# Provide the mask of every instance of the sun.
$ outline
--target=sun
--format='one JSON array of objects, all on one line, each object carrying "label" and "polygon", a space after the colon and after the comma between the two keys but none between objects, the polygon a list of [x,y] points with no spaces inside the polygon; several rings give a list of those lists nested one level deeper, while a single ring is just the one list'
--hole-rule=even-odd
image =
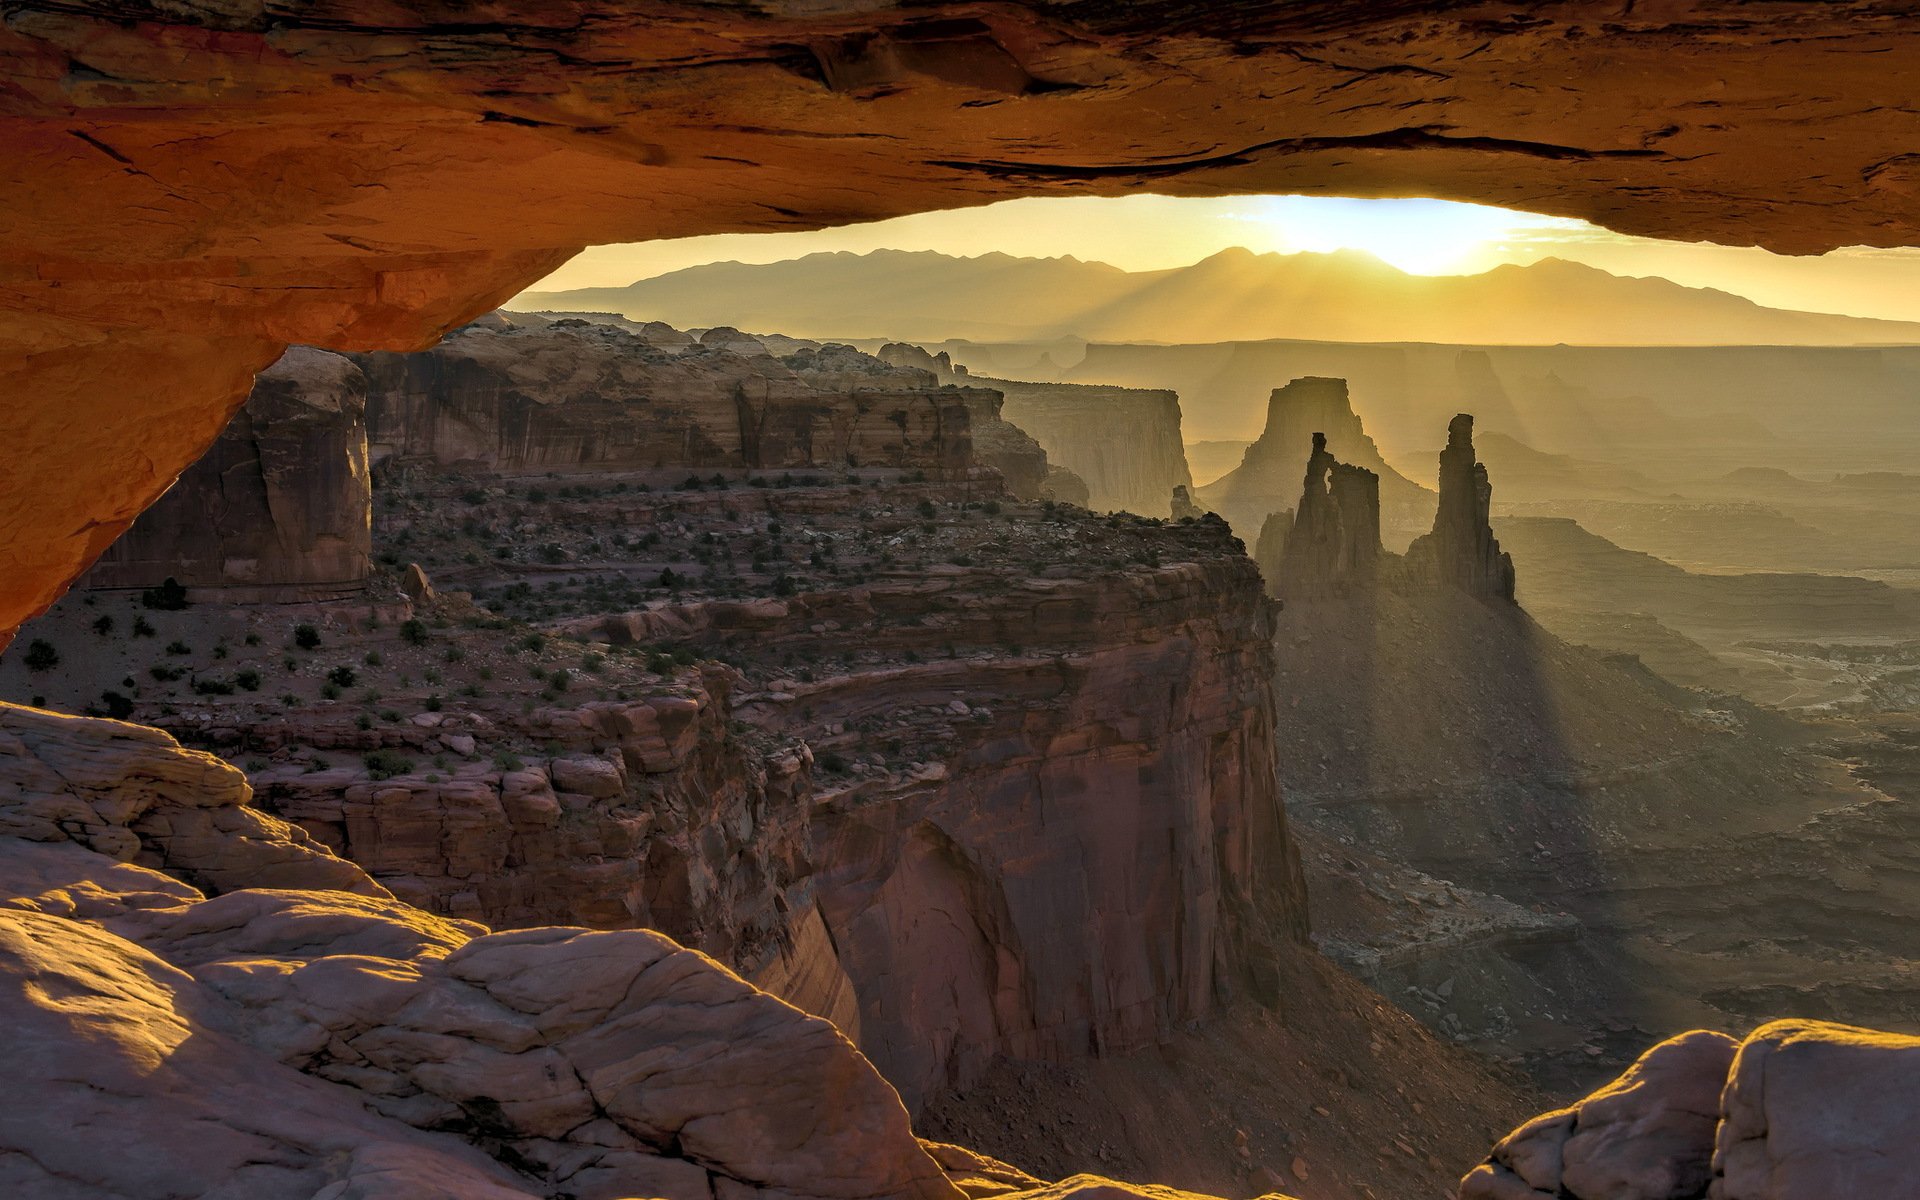
[{"label": "sun", "polygon": [[1298,196],[1250,197],[1243,219],[1263,225],[1272,249],[1290,252],[1364,251],[1408,273],[1433,275],[1484,268],[1487,257],[1504,242],[1536,238],[1544,231],[1582,226],[1581,222],[1487,206],[1428,199],[1362,199]]}]

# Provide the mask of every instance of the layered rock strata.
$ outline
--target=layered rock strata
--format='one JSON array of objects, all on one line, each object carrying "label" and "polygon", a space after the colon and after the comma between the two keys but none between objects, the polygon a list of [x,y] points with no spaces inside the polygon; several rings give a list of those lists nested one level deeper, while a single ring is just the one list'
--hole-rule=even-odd
[{"label": "layered rock strata", "polygon": [[1913,1195],[1920,1168],[1920,1092],[1913,1067],[1920,1061],[1920,1039],[1823,1022],[1793,1020],[1762,1025],[1743,1042],[1704,1030],[1687,1033],[1651,1048],[1622,1077],[1566,1109],[1542,1115],[1513,1132],[1461,1184],[1461,1200],[1621,1200],[1828,1200],[1833,1197],[1901,1197]]},{"label": "layered rock strata", "polygon": [[1005,395],[1004,414],[1045,448],[1049,461],[1084,480],[1088,507],[1100,512],[1121,510],[1152,517],[1169,516],[1168,499],[1174,486],[1192,486],[1181,437],[1179,397],[1168,391],[1076,384],[1036,383],[972,376],[968,379]]},{"label": "layered rock strata", "polygon": [[[755,989],[713,961],[654,932],[543,928],[504,933],[432,916],[375,890],[335,891],[321,875],[282,879],[301,890],[261,887],[259,878],[224,878],[196,887],[151,866],[122,861],[127,849],[104,835],[144,807],[246,809],[241,773],[149,730],[5,706],[0,807],[0,1009],[12,1034],[11,1084],[0,1097],[0,1185],[11,1195],[80,1200],[169,1194],[287,1200],[511,1200],[562,1194],[593,1200],[640,1195],[699,1200],[717,1195],[792,1200],[950,1200],[998,1195],[1135,1195],[1131,1188],[1088,1177],[1053,1186],[975,1153],[916,1140],[898,1096],[836,1028]],[[200,857],[241,862],[271,818],[210,835]],[[102,1154],[93,1130],[114,1128],[118,1152]],[[175,870],[190,860],[162,853],[155,864]]]},{"label": "layered rock strata", "polygon": [[[1217,518],[1179,525],[1008,499],[995,472],[954,480],[779,473],[666,485],[622,472],[525,481],[419,466],[381,479],[380,544],[413,559],[438,596],[406,630],[375,609],[153,613],[157,638],[125,637],[120,611],[76,604],[61,645],[91,639],[87,672],[32,683],[75,705],[107,701],[248,763],[263,805],[369,871],[396,895],[446,916],[510,927],[548,923],[655,928],[713,956],[854,1034],[914,1108],[1002,1054],[1059,1060],[1144,1046],[1238,996],[1272,996],[1272,946],[1304,937],[1305,906],[1274,780],[1271,619],[1255,570]],[[495,615],[542,622],[550,632],[498,633]]]},{"label": "layered rock strata", "polygon": [[1195,490],[1196,501],[1221,514],[1245,540],[1254,541],[1268,514],[1293,506],[1298,497],[1299,464],[1309,461],[1320,443],[1336,460],[1377,476],[1377,522],[1395,537],[1394,545],[1426,525],[1434,494],[1409,480],[1386,463],[1353,408],[1345,379],[1310,377],[1295,380],[1271,393],[1265,426],[1260,438],[1247,448],[1240,466],[1212,483]]},{"label": "layered rock strata", "polygon": [[191,590],[216,589],[227,599],[300,600],[349,595],[365,586],[370,564],[370,483],[365,422],[366,379],[346,356],[295,346],[256,378],[248,399],[216,442],[104,555],[86,579],[86,587],[148,589],[171,577]]},{"label": "layered rock strata", "polygon": [[934,471],[963,471],[972,461],[969,405],[957,390],[940,388],[922,372],[897,370],[846,347],[804,347],[777,359],[757,339],[732,331],[709,331],[702,342],[662,346],[663,336],[577,318],[546,320],[496,316],[456,331],[431,350],[415,354],[371,354],[356,356],[368,382],[368,435],[376,458],[397,455],[512,474],[654,468],[844,468],[861,466]]}]

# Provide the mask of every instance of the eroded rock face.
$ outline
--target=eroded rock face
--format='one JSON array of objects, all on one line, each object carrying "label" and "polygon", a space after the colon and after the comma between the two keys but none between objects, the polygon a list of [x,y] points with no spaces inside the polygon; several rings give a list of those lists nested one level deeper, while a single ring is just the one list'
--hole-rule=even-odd
[{"label": "eroded rock face", "polygon": [[212,892],[255,887],[326,888],[382,897],[388,894],[358,866],[335,856],[298,827],[251,807],[252,790],[243,772],[211,754],[182,749],[172,737],[153,728],[102,719],[67,716],[0,702],[0,835],[47,843],[72,842],[115,860],[161,867]]},{"label": "eroded rock face", "polygon": [[[1275,574],[1268,578],[1269,587],[1279,596],[1329,594],[1372,587],[1381,556],[1379,517],[1379,475],[1364,468],[1340,462],[1328,451],[1326,435],[1315,432],[1301,497],[1285,536]],[[1267,541],[1267,526],[1262,527],[1262,542]]]},{"label": "eroded rock face", "polygon": [[[154,733],[121,747],[109,723],[9,708],[0,764],[12,776],[0,851],[0,1014],[10,1032],[9,1087],[0,1090],[0,1185],[11,1195],[86,1200],[171,1194],[258,1200],[522,1200],[564,1194],[591,1200],[653,1195],[668,1200],[942,1200],[1022,1194],[1103,1197],[1157,1195],[1086,1175],[1050,1186],[1002,1162],[915,1138],[899,1097],[837,1028],[752,987],[710,959],[653,932],[542,928],[503,933],[433,916],[380,892],[356,895],[307,878],[299,890],[250,887],[211,897],[173,875],[45,835],[42,767],[72,781],[67,805],[235,808],[233,778]],[[212,859],[242,860],[257,828],[215,833]],[[115,1153],[101,1153],[98,1130],[114,1130]]]},{"label": "eroded rock face", "polygon": [[1511,556],[1502,551],[1490,525],[1491,486],[1486,468],[1477,461],[1472,441],[1473,417],[1464,413],[1455,416],[1449,425],[1447,445],[1440,455],[1440,497],[1432,531],[1411,543],[1406,554],[1407,569],[1414,578],[1454,586],[1472,595],[1512,603],[1515,592],[1515,576]]},{"label": "eroded rock face", "polygon": [[1222,515],[1244,540],[1254,541],[1269,514],[1294,506],[1300,496],[1299,471],[1321,448],[1341,463],[1375,475],[1374,527],[1405,531],[1426,527],[1433,494],[1403,476],[1384,461],[1351,403],[1345,379],[1305,377],[1272,391],[1264,432],[1247,450],[1240,467],[1194,492],[1197,501]]},{"label": "eroded rock face", "polygon": [[221,598],[275,601],[335,598],[364,588],[370,564],[370,483],[364,415],[366,382],[357,365],[342,355],[295,346],[256,378],[249,398],[213,446],[108,551],[86,578],[87,587],[152,588],[171,576],[190,589],[219,589]]},{"label": "eroded rock face", "polygon": [[1075,384],[1038,383],[973,377],[980,384],[1005,394],[1004,415],[1044,446],[1050,462],[1070,470],[1084,482],[1087,497],[1083,504],[1097,511],[1123,510],[1146,516],[1166,516],[1172,488],[1192,485],[1181,438],[1178,396],[1169,391]]},{"label": "eroded rock face", "polygon": [[943,471],[963,470],[972,460],[968,404],[957,390],[940,388],[923,372],[895,369],[847,347],[801,348],[779,360],[759,340],[734,330],[708,330],[697,345],[675,346],[657,332],[574,318],[546,321],[498,316],[459,330],[429,352],[356,356],[368,381],[368,434],[376,457],[394,454],[510,474],[597,471],[658,467],[779,469],[863,466]]},{"label": "eroded rock face", "polygon": [[[0,584],[0,627],[38,611],[215,439],[258,371],[294,342],[344,349],[412,349],[491,308],[589,243],[831,223],[1040,192],[1315,192],[1436,195],[1590,218],[1625,232],[1808,251],[1920,241],[1912,200],[1920,170],[1901,145],[1905,80],[1920,69],[1920,46],[1904,4],[1857,10],[1803,0],[1766,7],[1702,0],[1676,10],[1568,0],[1515,20],[1474,7],[1416,3],[1346,10],[1251,5],[1206,22],[1142,1],[1071,9],[1011,3],[988,12],[868,6],[668,5],[642,14],[575,0],[499,21],[415,6],[376,11],[351,3],[295,14],[256,3],[129,11],[112,4],[19,4],[0,38],[3,137],[18,166],[6,185],[6,282],[16,478],[1,516],[16,566]],[[137,404],[112,381],[141,380]]]}]

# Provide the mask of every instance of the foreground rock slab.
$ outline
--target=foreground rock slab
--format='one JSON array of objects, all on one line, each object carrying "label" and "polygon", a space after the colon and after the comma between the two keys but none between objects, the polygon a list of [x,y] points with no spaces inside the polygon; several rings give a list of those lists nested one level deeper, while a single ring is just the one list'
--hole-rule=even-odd
[{"label": "foreground rock slab", "polygon": [[1565,1110],[1541,1115],[1506,1137],[1462,1182],[1460,1200],[1826,1200],[1842,1196],[1891,1200],[1920,1196],[1920,1039],[1817,1021],[1786,1020],[1762,1026],[1741,1043],[1721,1034],[1696,1030],[1656,1045],[1620,1078]]}]

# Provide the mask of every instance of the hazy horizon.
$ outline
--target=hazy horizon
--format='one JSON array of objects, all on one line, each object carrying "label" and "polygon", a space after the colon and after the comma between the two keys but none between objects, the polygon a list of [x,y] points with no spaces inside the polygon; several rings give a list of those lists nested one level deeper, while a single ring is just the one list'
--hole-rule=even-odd
[{"label": "hazy horizon", "polygon": [[588,248],[523,294],[631,285],[693,267],[725,263],[768,265],[830,252],[932,251],[963,259],[1001,253],[1017,258],[1080,260],[1134,274],[1193,266],[1227,249],[1242,248],[1256,255],[1359,251],[1411,276],[1472,278],[1497,268],[1559,258],[1627,278],[1658,278],[1689,287],[1724,291],[1768,308],[1882,320],[1920,321],[1920,251],[1850,247],[1819,256],[1785,256],[1754,248],[1630,237],[1575,219],[1432,199],[1375,200],[1301,196],[1242,196],[1194,199],[1145,195],[1119,198],[1047,198],[1025,199],[812,231],[720,235]]}]

